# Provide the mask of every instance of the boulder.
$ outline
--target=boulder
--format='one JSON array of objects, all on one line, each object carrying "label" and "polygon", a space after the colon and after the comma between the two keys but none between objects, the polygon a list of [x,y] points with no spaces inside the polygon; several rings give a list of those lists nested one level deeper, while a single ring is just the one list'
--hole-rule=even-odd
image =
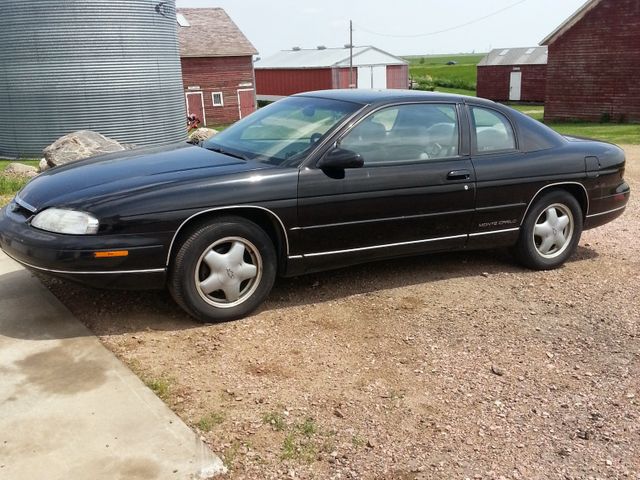
[{"label": "boulder", "polygon": [[42,172],[50,168],[50,167],[45,158],[42,158],[39,163],[38,171],[41,172]]},{"label": "boulder", "polygon": [[12,162],[7,165],[3,171],[4,175],[8,176],[17,177],[32,178],[38,174],[37,168],[19,163]]},{"label": "boulder", "polygon": [[206,140],[217,134],[218,130],[202,127],[193,131],[189,136],[189,143],[197,144]]},{"label": "boulder", "polygon": [[76,131],[60,138],[43,150],[44,156],[48,165],[53,167],[101,154],[121,151],[125,149],[121,144],[114,140],[92,131],[86,130]]}]

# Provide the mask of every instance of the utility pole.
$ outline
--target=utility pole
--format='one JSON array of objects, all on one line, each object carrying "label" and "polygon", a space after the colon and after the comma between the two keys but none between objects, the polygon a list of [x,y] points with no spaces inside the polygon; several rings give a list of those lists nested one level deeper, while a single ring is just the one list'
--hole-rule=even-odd
[{"label": "utility pole", "polygon": [[349,61],[349,88],[353,88],[354,87],[353,82],[353,25],[352,20],[350,20],[349,25],[349,31],[350,35],[349,36],[350,40],[349,41],[350,54]]}]

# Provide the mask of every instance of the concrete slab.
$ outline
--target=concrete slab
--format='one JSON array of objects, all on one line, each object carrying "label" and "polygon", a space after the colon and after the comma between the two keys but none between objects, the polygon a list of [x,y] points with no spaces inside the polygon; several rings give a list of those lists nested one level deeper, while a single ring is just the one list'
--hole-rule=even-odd
[{"label": "concrete slab", "polygon": [[207,479],[225,471],[223,464],[180,419],[86,329],[37,279],[0,251],[0,479],[97,480]]}]

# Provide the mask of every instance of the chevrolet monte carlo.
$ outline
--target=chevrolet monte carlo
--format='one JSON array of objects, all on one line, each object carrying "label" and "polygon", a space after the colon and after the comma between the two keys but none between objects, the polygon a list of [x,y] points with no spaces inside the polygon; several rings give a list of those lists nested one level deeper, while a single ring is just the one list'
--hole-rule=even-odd
[{"label": "chevrolet monte carlo", "polygon": [[179,305],[200,321],[219,321],[243,317],[260,305],[271,289],[277,276],[291,276],[385,258],[453,250],[510,247],[516,259],[528,268],[543,270],[559,267],[574,253],[583,230],[600,226],[622,215],[631,191],[623,178],[625,159],[623,150],[609,143],[561,136],[544,125],[508,107],[477,98],[445,94],[404,91],[336,90],[298,94],[265,107],[200,145],[181,144],[96,157],[46,171],[30,181],[0,213],[0,246],[8,255],[29,268],[96,286],[122,288],[168,288]]}]

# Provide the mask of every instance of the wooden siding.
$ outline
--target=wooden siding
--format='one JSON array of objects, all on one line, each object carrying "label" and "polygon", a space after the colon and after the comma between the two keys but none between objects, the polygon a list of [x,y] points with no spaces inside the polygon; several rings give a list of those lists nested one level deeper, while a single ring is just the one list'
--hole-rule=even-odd
[{"label": "wooden siding", "polygon": [[333,85],[333,76],[331,68],[325,68],[313,69],[255,69],[257,94],[262,95],[275,95],[286,96],[308,91],[328,89],[331,89]]},{"label": "wooden siding", "polygon": [[408,89],[409,80],[408,65],[388,65],[386,70],[387,78],[387,88],[392,89]]},{"label": "wooden siding", "polygon": [[[341,89],[350,88],[349,81],[349,67],[345,68],[333,68],[333,80],[332,84],[334,89]],[[357,67],[353,67],[352,72],[352,84],[357,86]]]},{"label": "wooden siding", "polygon": [[[238,89],[252,88],[254,84],[252,56],[246,56],[234,57],[181,58],[183,83],[185,92],[203,91],[206,120],[208,125],[216,125],[232,123],[239,119]],[[223,92],[223,106],[213,106],[212,92]],[[199,90],[188,89],[189,86],[201,88]],[[250,86],[240,86],[242,83]]]},{"label": "wooden siding", "polygon": [[546,84],[546,65],[535,65],[505,66],[502,65],[498,66],[481,66],[477,67],[477,96],[496,101],[509,101],[510,79],[511,71],[518,71],[522,72],[521,94],[521,101],[526,102],[544,102],[545,98]]},{"label": "wooden siding", "polygon": [[574,120],[598,121],[608,116],[612,121],[640,121],[640,2],[636,0],[604,0],[569,30],[549,45],[547,88],[545,106],[545,121]]}]

